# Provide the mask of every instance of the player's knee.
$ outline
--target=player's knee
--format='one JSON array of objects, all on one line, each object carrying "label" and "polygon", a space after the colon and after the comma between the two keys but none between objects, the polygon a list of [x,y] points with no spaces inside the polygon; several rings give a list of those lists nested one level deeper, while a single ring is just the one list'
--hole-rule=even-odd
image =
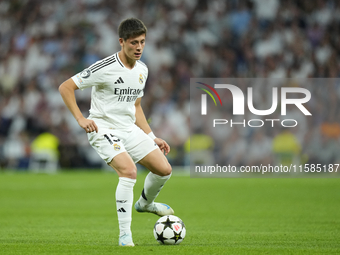
[{"label": "player's knee", "polygon": [[136,179],[137,177],[137,169],[132,169],[130,170],[125,172],[125,176],[123,176],[131,179]]},{"label": "player's knee", "polygon": [[136,179],[137,177],[137,168],[135,167],[126,167],[119,169],[119,175],[120,177],[124,177],[132,179]]},{"label": "player's knee", "polygon": [[170,164],[168,163],[166,163],[163,167],[161,172],[161,176],[166,176],[171,174],[172,172],[172,168]]}]

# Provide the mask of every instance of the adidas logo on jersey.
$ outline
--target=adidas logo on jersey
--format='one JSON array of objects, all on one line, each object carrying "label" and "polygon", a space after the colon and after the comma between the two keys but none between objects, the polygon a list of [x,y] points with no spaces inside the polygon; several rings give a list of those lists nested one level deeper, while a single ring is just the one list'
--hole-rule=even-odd
[{"label": "adidas logo on jersey", "polygon": [[117,84],[124,83],[123,79],[120,77],[119,78],[114,84]]},{"label": "adidas logo on jersey", "polygon": [[123,207],[121,208],[116,211],[121,212],[125,213],[126,211]]}]

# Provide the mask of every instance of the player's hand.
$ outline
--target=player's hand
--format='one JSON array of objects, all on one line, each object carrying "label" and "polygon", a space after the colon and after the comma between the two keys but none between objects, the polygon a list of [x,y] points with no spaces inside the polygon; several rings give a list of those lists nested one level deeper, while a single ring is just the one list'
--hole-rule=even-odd
[{"label": "player's hand", "polygon": [[164,140],[160,138],[156,138],[155,140],[154,138],[154,141],[159,147],[162,152],[166,155],[170,152],[170,147]]},{"label": "player's hand", "polygon": [[96,124],[93,120],[86,119],[84,116],[82,119],[81,117],[78,121],[79,126],[85,130],[87,132],[85,133],[90,133],[96,131],[94,132],[98,133],[98,128]]}]

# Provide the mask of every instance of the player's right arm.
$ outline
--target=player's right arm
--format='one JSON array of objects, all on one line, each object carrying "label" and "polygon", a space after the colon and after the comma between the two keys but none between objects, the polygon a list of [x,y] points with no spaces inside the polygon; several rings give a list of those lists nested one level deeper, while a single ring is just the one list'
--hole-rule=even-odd
[{"label": "player's right arm", "polygon": [[88,119],[83,116],[76,102],[75,94],[75,90],[79,89],[78,88],[74,81],[70,78],[64,82],[59,86],[59,91],[62,97],[65,104],[73,115],[74,117],[77,121],[80,127],[84,129],[87,133],[89,133],[94,132],[92,131],[98,132],[98,128],[94,121]]}]

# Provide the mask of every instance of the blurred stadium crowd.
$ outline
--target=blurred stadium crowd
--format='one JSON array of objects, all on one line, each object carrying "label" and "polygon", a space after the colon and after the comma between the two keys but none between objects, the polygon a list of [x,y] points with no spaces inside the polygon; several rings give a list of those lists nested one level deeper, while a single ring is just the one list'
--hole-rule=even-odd
[{"label": "blurred stadium crowd", "polygon": [[[118,25],[125,18],[136,17],[144,21],[148,29],[147,42],[142,59],[149,67],[149,77],[142,102],[145,113],[155,134],[169,142],[172,148],[169,159],[172,164],[180,166],[188,164],[186,144],[189,136],[189,84],[192,77],[306,78],[311,77],[324,78],[329,77],[338,78],[340,74],[340,1],[332,0],[244,0],[167,0],[163,1],[141,0],[76,0],[72,1],[2,0],[0,6],[0,168],[28,168],[33,154],[40,151],[51,151],[61,167],[101,167],[102,162],[88,143],[86,135],[64,105],[58,91],[58,86],[65,80],[100,59],[120,50],[117,32]],[[319,119],[313,134],[307,133],[299,142],[299,153],[306,153],[313,162],[336,162],[339,158],[339,96],[340,90],[336,85],[329,95],[333,98],[324,106],[320,105]],[[230,151],[231,158],[218,160],[240,165],[245,155],[254,155],[254,160],[247,163],[258,164],[266,161],[265,155],[274,149],[264,129],[244,137],[236,130],[229,143],[219,150]],[[77,101],[84,115],[88,116],[90,90],[77,91]],[[313,146],[308,143],[307,135],[313,138]],[[331,121],[331,128],[321,128]],[[322,147],[322,143],[330,144]]]}]

